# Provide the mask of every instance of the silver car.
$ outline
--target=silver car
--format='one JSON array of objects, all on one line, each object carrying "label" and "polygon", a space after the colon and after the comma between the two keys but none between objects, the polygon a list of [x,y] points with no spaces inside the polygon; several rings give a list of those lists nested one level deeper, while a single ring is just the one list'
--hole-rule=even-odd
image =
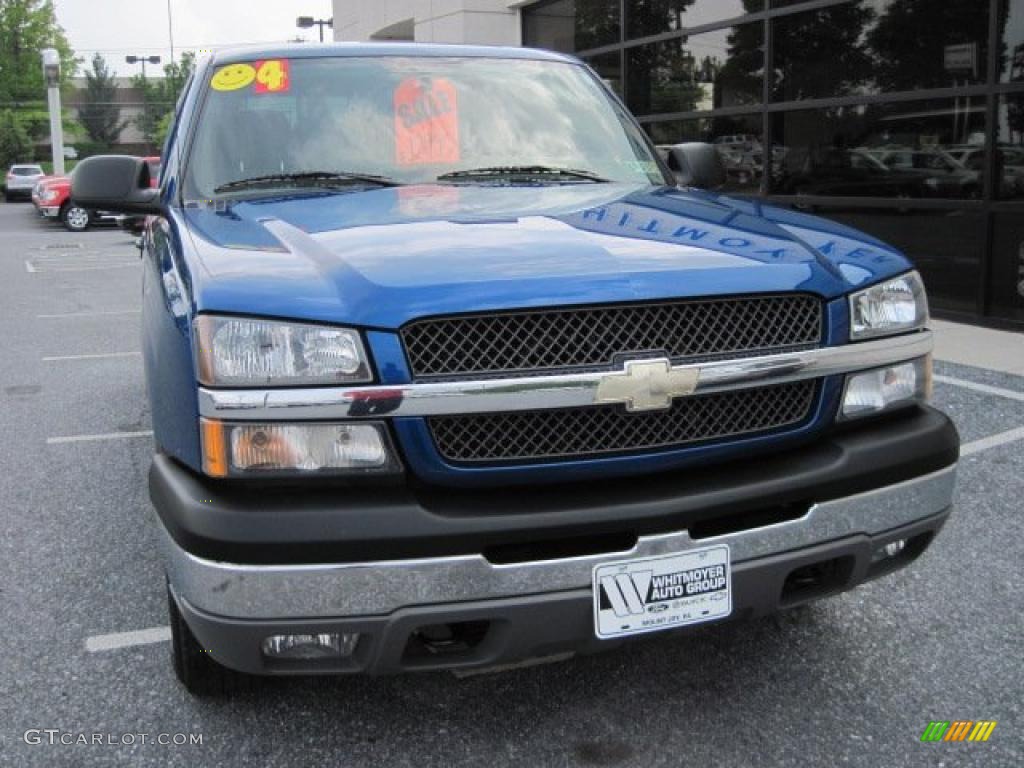
[{"label": "silver car", "polygon": [[45,175],[41,166],[33,164],[15,164],[7,171],[4,194],[5,198],[9,203],[12,199],[19,197],[29,199],[35,186]]}]

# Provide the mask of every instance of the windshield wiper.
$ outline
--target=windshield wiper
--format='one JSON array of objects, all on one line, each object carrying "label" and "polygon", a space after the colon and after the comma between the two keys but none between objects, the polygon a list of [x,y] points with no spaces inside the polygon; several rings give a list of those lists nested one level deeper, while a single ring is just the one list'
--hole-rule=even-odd
[{"label": "windshield wiper", "polygon": [[233,190],[249,188],[272,187],[284,184],[293,184],[300,185],[304,183],[315,185],[324,185],[356,183],[368,183],[383,186],[398,186],[399,182],[385,176],[343,171],[338,172],[330,171],[312,171],[304,172],[271,174],[242,179],[222,184],[214,189],[215,194]]},{"label": "windshield wiper", "polygon": [[437,181],[479,178],[488,178],[521,176],[537,178],[568,178],[600,183],[608,180],[592,172],[584,170],[538,165],[526,165],[518,166],[510,165],[458,170],[442,174],[437,177]]}]

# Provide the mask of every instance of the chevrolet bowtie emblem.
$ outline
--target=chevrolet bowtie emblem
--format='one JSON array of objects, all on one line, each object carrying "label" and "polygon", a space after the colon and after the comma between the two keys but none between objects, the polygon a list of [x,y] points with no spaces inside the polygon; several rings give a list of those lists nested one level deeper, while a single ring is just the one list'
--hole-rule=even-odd
[{"label": "chevrolet bowtie emblem", "polygon": [[595,397],[595,403],[625,403],[628,411],[662,410],[671,407],[672,398],[692,395],[696,390],[700,373],[700,369],[673,370],[670,361],[665,359],[626,361],[624,372],[607,375],[600,380]]}]

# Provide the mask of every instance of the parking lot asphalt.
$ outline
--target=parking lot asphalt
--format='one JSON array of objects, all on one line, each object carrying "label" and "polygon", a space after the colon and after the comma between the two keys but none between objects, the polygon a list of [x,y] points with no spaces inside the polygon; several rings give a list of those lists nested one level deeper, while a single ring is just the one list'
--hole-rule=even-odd
[{"label": "parking lot asphalt", "polygon": [[[196,701],[178,685],[171,670],[162,569],[155,544],[145,478],[152,446],[139,349],[140,265],[129,235],[111,229],[72,234],[36,218],[30,204],[0,204],[0,542],[0,766],[183,765],[364,766],[634,766],[1024,766],[1024,588],[1024,377],[938,362],[935,404],[955,418],[964,440],[954,515],[929,551],[913,567],[846,594],[755,622],[708,626],[685,635],[653,637],[605,654],[461,679],[443,672],[381,678],[274,680],[230,701]],[[984,720],[999,722],[987,743],[920,743],[929,720]],[[97,637],[148,629],[142,644],[92,651],[114,643]],[[101,734],[105,743],[61,745],[61,734]],[[158,734],[201,736],[201,744],[156,745]]]}]

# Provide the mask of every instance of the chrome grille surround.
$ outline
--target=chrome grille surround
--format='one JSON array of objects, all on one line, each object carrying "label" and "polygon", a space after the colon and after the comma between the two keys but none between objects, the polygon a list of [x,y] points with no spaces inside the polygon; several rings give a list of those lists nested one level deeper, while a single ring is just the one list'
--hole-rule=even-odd
[{"label": "chrome grille surround", "polygon": [[674,361],[748,356],[753,354],[792,351],[821,345],[823,334],[823,305],[820,298],[805,293],[684,300],[665,302],[511,311],[422,319],[409,322],[400,331],[413,378],[463,377],[521,372],[542,373],[574,369],[610,367],[625,357],[658,352]]}]

